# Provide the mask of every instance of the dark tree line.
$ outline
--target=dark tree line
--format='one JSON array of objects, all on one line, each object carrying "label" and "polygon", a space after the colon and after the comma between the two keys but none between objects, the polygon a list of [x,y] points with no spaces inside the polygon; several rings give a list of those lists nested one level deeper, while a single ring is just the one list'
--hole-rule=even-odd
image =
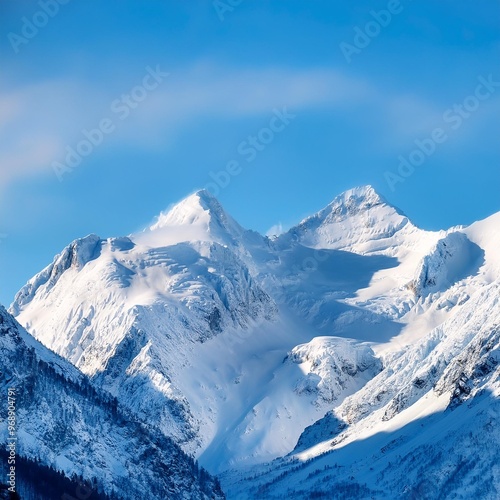
[{"label": "dark tree line", "polygon": [[[119,500],[119,497],[106,495],[97,486],[96,482],[85,482],[82,477],[74,476],[70,478],[53,468],[42,464],[38,459],[32,460],[17,455],[16,460],[16,493],[8,492],[8,485],[0,485],[0,500],[13,500],[17,499],[28,500]],[[4,467],[7,462],[7,454],[4,450],[0,450],[1,472],[5,478],[7,471]]]}]

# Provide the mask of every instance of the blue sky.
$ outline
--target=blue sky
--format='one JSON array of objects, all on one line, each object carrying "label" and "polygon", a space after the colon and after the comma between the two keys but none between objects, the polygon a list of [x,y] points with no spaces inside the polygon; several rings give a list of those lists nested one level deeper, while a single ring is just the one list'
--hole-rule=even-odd
[{"label": "blue sky", "polygon": [[[218,179],[217,194],[224,206],[242,225],[264,232],[279,222],[288,227],[327,204],[338,193],[355,185],[370,184],[423,228],[434,229],[469,223],[500,210],[498,191],[500,183],[499,163],[500,59],[500,2],[491,0],[474,3],[464,0],[405,0],[344,2],[320,1],[146,1],[110,0],[105,2],[76,0],[4,1],[0,3],[0,303],[9,304],[17,290],[72,240],[92,232],[104,237],[128,234],[142,227],[167,206],[198,188],[213,187],[213,178]],[[101,142],[94,131],[95,145],[85,150],[84,136],[106,120]],[[69,168],[66,162],[68,147],[86,152],[77,166]],[[398,171],[402,157],[422,164]],[[54,163],[67,167],[59,180],[54,170]],[[431,153],[421,156],[415,140]]]}]

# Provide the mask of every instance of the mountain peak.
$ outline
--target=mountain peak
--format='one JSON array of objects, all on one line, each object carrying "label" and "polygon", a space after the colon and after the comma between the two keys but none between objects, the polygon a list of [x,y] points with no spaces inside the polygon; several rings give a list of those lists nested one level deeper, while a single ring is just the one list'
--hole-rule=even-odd
[{"label": "mountain peak", "polygon": [[174,206],[185,205],[196,206],[200,207],[204,210],[215,211],[224,211],[218,199],[207,190],[205,189],[200,189],[189,195]]},{"label": "mountain peak", "polygon": [[386,204],[385,199],[375,191],[375,189],[370,185],[366,185],[347,190],[334,198],[332,202],[325,208],[334,207],[345,207],[346,214],[351,215],[351,212],[355,211],[357,212],[368,209],[381,204]]},{"label": "mountain peak", "polygon": [[300,225],[309,225],[312,223],[321,224],[326,222],[339,221],[364,213],[379,206],[386,206],[392,211],[401,215],[397,209],[388,204],[384,198],[379,194],[375,190],[371,185],[364,185],[347,190],[335,197],[325,208],[303,220]]},{"label": "mountain peak", "polygon": [[206,190],[199,190],[188,196],[159,215],[157,221],[149,228],[153,230],[169,226],[177,226],[199,224],[209,224],[211,219],[214,217],[218,219],[227,219],[224,209],[216,198]]},{"label": "mountain peak", "polygon": [[334,198],[331,203],[315,214],[306,218],[297,226],[289,231],[294,234],[296,239],[307,246],[321,246],[328,248],[368,251],[379,247],[370,243],[390,238],[409,223],[407,217],[389,203],[369,185],[365,185],[347,190]]},{"label": "mountain peak", "polygon": [[356,186],[345,191],[339,195],[337,196],[341,196],[347,194],[347,193],[355,195],[362,195],[379,196],[379,195],[373,187],[373,186],[368,184],[366,185]]},{"label": "mountain peak", "polygon": [[202,200],[206,202],[211,202],[215,201],[215,202],[219,203],[216,197],[206,189],[201,189],[196,191],[190,196],[195,196]]},{"label": "mountain peak", "polygon": [[208,190],[202,189],[191,194],[159,215],[156,220],[146,231],[148,241],[152,244],[166,244],[167,240],[171,244],[182,241],[214,241],[225,245],[234,246],[245,231],[224,209],[220,203]]}]

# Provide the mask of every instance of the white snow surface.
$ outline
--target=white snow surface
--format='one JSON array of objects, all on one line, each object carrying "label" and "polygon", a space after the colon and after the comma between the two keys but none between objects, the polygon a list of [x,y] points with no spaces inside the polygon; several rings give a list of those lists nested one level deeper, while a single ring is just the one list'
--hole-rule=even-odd
[{"label": "white snow surface", "polygon": [[[66,477],[81,476],[87,483],[95,479],[99,490],[125,500],[144,497],[156,500],[186,498],[204,500],[223,497],[212,478],[199,479],[191,458],[184,454],[179,447],[155,429],[138,423],[125,412],[109,394],[93,389],[89,380],[71,364],[46,348],[30,335],[0,305],[0,390],[5,394],[14,389],[14,400],[9,399],[11,413],[7,419],[7,403],[0,408],[0,441],[4,448],[15,439],[16,456],[33,460],[64,473]],[[17,463],[16,491],[22,492],[22,478],[21,464]],[[37,477],[32,471],[31,486],[37,488]],[[46,498],[44,491],[39,487],[36,492],[38,498]],[[1,463],[2,476],[6,477],[6,463]]]},{"label": "white snow surface", "polygon": [[[144,232],[103,240],[92,234],[71,244],[19,292],[10,310],[34,337],[89,375],[97,386],[110,392],[139,418],[172,437],[212,472],[222,472],[230,498],[280,498],[334,484],[360,498],[366,495],[383,498],[387,491],[426,492],[410,463],[411,448],[434,471],[425,457],[434,457],[440,492],[453,487],[442,479],[453,467],[428,449],[437,435],[450,457],[458,457],[458,439],[468,440],[471,456],[479,430],[490,424],[498,431],[497,404],[487,404],[499,397],[495,374],[500,268],[500,212],[473,225],[435,232],[419,229],[368,185],[345,192],[325,208],[273,240],[242,228],[207,191],[197,192],[163,213]],[[470,436],[454,426],[457,413],[468,422],[478,419],[479,425]],[[469,493],[482,491],[464,482],[460,487]],[[484,463],[496,456],[488,447]],[[492,369],[481,378],[484,363]],[[391,463],[402,463],[390,474]],[[445,438],[455,431],[457,439]],[[475,409],[466,412],[468,401]]]}]

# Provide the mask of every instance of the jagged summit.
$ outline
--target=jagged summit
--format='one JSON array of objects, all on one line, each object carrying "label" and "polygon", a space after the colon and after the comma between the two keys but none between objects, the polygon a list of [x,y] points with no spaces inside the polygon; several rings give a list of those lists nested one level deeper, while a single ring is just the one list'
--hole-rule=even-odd
[{"label": "jagged summit", "polygon": [[384,203],[387,204],[386,200],[370,185],[364,185],[347,190],[335,197],[329,206],[338,205],[340,204],[350,206],[354,205],[360,208],[369,208],[375,205]]},{"label": "jagged summit", "polygon": [[171,244],[183,241],[210,241],[233,247],[237,244],[246,231],[226,212],[218,200],[206,189],[197,191],[160,213],[155,222],[146,229],[144,233],[133,236],[135,240],[139,239],[153,246],[161,246],[167,243]]},{"label": "jagged summit", "polygon": [[298,225],[289,231],[295,240],[309,246],[320,246],[325,248],[342,249],[364,252],[379,249],[369,243],[390,238],[396,233],[407,225],[414,227],[403,213],[389,203],[369,185],[365,185],[348,190],[335,197],[325,208],[301,221]]},{"label": "jagged summit", "polygon": [[370,185],[363,185],[361,186],[354,187],[343,192],[336,196],[332,202],[342,199],[346,200],[351,198],[372,200],[377,201],[385,201],[381,195]]},{"label": "jagged summit", "polygon": [[347,190],[335,197],[325,208],[303,220],[301,224],[314,220],[319,220],[323,221],[330,220],[340,220],[374,208],[378,206],[384,205],[392,208],[395,212],[400,213],[400,211],[391,205],[370,185],[366,185]]},{"label": "jagged summit", "polygon": [[222,223],[229,218],[218,200],[206,190],[202,189],[188,196],[159,215],[157,221],[149,228],[153,230],[167,226],[175,226],[200,223],[205,224],[209,223],[212,217],[218,218]]}]

